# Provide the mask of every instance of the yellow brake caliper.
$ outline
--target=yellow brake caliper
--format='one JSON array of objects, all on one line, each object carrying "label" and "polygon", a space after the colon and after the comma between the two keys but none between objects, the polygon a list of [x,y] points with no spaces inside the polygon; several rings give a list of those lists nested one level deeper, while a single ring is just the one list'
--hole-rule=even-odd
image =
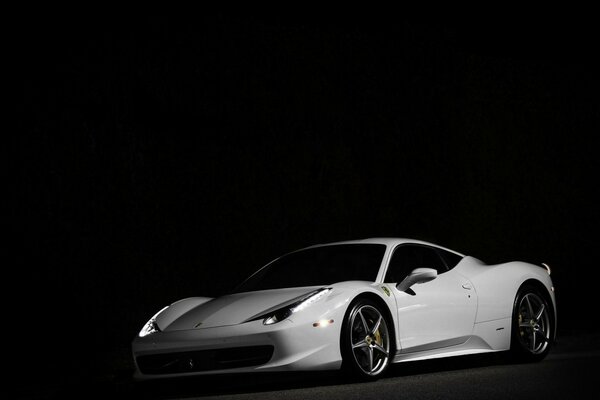
[{"label": "yellow brake caliper", "polygon": [[381,346],[383,345],[383,343],[381,335],[378,328],[378,330],[374,333],[374,338],[376,343]]},{"label": "yellow brake caliper", "polygon": [[519,332],[521,336],[524,336],[525,334],[524,330],[521,327],[522,319],[522,315],[523,314],[519,313],[518,323],[519,325]]}]

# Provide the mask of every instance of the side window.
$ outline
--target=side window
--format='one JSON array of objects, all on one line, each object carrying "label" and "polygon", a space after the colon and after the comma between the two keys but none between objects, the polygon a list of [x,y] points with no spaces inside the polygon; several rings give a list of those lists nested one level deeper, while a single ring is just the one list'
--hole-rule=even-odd
[{"label": "side window", "polygon": [[441,249],[437,249],[438,254],[442,257],[445,262],[447,266],[448,270],[450,270],[456,266],[463,258],[463,257],[454,253],[446,251]]},{"label": "side window", "polygon": [[417,268],[432,268],[437,270],[439,275],[447,271],[446,265],[438,255],[435,249],[421,245],[409,245],[399,245],[395,250],[390,261],[384,282],[395,283],[399,283],[412,271]]}]

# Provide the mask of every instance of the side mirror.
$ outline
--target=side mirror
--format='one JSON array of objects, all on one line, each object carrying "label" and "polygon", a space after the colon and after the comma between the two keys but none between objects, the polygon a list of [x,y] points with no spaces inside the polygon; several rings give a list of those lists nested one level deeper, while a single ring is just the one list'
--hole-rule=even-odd
[{"label": "side mirror", "polygon": [[437,277],[437,270],[430,268],[416,268],[401,282],[396,285],[397,289],[400,291],[405,291],[415,284],[425,283],[434,279]]}]

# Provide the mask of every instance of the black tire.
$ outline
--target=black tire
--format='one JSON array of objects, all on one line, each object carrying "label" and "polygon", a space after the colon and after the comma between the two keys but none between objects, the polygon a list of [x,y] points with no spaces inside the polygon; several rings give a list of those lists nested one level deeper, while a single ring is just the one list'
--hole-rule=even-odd
[{"label": "black tire", "polygon": [[516,296],[513,309],[511,340],[511,353],[516,361],[523,362],[536,362],[541,360],[546,357],[551,348],[555,332],[554,311],[548,295],[533,285],[525,284],[519,290]]},{"label": "black tire", "polygon": [[384,375],[388,368],[393,356],[393,336],[392,331],[393,327],[388,320],[387,315],[376,302],[365,298],[359,298],[352,303],[346,313],[341,335],[341,348],[343,360],[343,369],[359,380],[375,380]]}]

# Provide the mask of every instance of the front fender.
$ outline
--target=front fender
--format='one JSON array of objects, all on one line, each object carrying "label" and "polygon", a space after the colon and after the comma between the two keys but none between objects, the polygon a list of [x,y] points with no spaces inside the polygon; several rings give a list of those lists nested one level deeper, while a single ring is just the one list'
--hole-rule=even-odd
[{"label": "front fender", "polygon": [[398,330],[397,307],[396,302],[389,284],[363,281],[348,281],[331,285],[333,291],[326,301],[319,305],[321,307],[316,314],[311,314],[311,316],[316,315],[321,319],[334,319],[335,328],[339,338],[340,337],[345,315],[352,301],[361,296],[367,295],[373,297],[375,297],[387,306],[388,312],[392,319],[396,349],[400,349],[399,339],[397,334]]}]

